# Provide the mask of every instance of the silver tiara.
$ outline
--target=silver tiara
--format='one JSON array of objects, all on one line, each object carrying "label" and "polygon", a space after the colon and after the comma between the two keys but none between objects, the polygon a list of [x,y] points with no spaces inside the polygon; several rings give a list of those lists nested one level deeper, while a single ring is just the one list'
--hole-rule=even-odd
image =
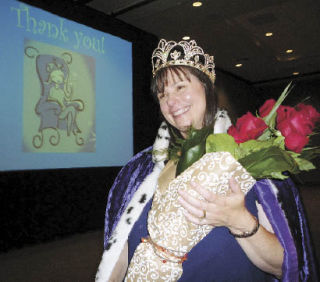
[{"label": "silver tiara", "polygon": [[158,70],[167,67],[175,65],[187,66],[194,67],[208,75],[210,79],[214,82],[215,80],[215,70],[214,57],[204,53],[203,49],[197,45],[196,41],[193,40],[189,41],[182,41],[178,42],[172,41],[167,41],[161,38],[157,48],[153,52],[152,56],[152,60],[153,76],[155,76]]}]

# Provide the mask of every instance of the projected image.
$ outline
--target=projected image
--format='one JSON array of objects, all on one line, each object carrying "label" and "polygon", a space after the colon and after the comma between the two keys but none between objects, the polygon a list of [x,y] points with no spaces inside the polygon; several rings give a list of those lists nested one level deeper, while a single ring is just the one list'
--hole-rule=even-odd
[{"label": "projected image", "polygon": [[94,59],[91,57],[50,45],[35,41],[26,39],[24,46],[24,92],[23,115],[23,152],[95,152],[95,89],[94,85],[95,63]]},{"label": "projected image", "polygon": [[63,168],[121,166],[127,163],[133,154],[133,118],[132,43],[117,36],[68,19],[16,0],[0,0],[0,39],[0,72],[1,94],[0,111],[3,115],[0,119],[0,129],[3,133],[0,139],[0,170],[50,169]]}]

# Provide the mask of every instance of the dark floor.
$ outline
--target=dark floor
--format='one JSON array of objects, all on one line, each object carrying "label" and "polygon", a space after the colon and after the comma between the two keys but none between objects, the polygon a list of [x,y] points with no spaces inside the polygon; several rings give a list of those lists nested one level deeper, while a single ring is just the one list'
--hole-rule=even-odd
[{"label": "dark floor", "polygon": [[57,241],[11,251],[5,254],[0,254],[0,282],[81,282],[94,281],[95,274],[98,266],[103,247],[103,231],[98,231],[75,235],[65,239]]},{"label": "dark floor", "polygon": [[[93,281],[102,252],[103,236],[103,230],[76,235],[57,241],[25,248],[18,250],[14,250],[4,254],[0,254],[0,282],[84,282]],[[309,220],[311,232],[313,239],[316,253],[320,254],[320,224],[320,187],[307,187],[300,190]]]}]

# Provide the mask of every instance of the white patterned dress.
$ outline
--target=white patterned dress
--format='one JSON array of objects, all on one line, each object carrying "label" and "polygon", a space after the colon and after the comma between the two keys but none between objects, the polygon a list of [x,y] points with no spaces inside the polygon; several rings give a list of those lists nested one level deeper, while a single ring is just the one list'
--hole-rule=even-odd
[{"label": "white patterned dress", "polygon": [[[148,215],[148,230],[150,237],[141,242],[136,249],[128,269],[125,281],[177,281],[183,273],[182,264],[188,252],[212,230],[212,226],[206,225],[197,225],[187,221],[183,213],[183,209],[178,201],[178,190],[186,191],[196,197],[201,198],[201,196],[191,189],[190,182],[200,183],[204,187],[218,194],[224,194],[228,193],[228,181],[232,176],[239,183],[242,191],[246,194],[256,182],[237,161],[228,152],[217,152],[215,153],[208,153],[177,177],[172,179],[169,183],[161,182],[161,175],[153,200],[151,209]],[[171,176],[174,163],[169,161],[164,171],[171,170]]]}]

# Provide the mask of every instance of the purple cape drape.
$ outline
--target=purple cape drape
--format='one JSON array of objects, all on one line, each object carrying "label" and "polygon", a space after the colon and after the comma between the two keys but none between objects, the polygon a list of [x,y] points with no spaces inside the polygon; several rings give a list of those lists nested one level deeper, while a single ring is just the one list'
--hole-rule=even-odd
[{"label": "purple cape drape", "polygon": [[[298,191],[293,182],[289,179],[282,181],[272,181],[278,191],[277,195],[268,179],[258,180],[253,188],[258,196],[259,201],[272,226],[274,231],[285,251],[283,264],[282,268],[283,272],[282,281],[292,282],[295,281],[318,281],[318,276],[314,257],[311,245],[310,237],[303,207]],[[108,240],[119,221],[121,216],[132,197],[148,174],[152,172],[154,166],[152,159],[151,151],[152,147],[149,147],[132,158],[127,165],[122,168],[109,192],[106,211],[105,228],[105,236],[104,245],[106,250]]]}]

